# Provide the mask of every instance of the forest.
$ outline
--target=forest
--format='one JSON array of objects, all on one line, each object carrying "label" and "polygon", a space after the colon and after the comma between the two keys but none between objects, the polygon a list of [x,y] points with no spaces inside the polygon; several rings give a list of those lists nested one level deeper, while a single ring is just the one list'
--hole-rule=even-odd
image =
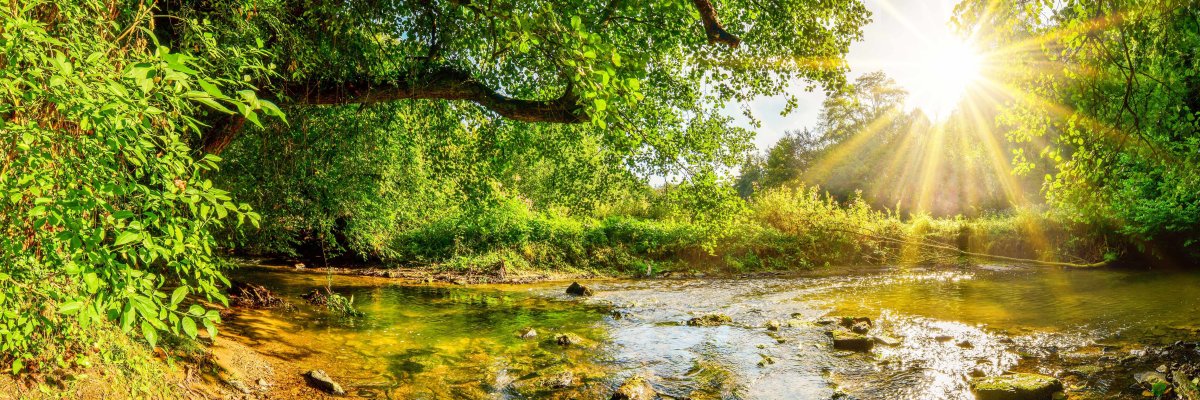
[{"label": "forest", "polygon": [[[978,398],[1198,398],[1200,243],[1200,4],[1187,0],[963,0],[949,3],[946,30],[970,43],[916,64],[934,74],[919,88],[884,68],[853,67],[853,52],[873,24],[919,8],[900,0],[601,0],[0,0],[0,329],[0,398],[312,398],[334,393],[366,398]],[[630,334],[695,345],[678,354],[628,339]],[[806,112],[814,118],[782,130],[770,120]],[[783,116],[764,115],[748,105],[769,97]],[[263,359],[271,375],[238,364],[245,353]],[[908,365],[906,380],[879,371]],[[945,352],[910,350],[948,342]],[[963,303],[952,311],[938,310],[937,302]]]}]

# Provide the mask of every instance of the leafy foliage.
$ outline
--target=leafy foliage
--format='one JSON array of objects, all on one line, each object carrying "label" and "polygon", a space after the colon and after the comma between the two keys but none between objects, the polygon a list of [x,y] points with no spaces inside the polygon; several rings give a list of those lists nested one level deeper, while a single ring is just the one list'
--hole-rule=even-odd
[{"label": "leafy foliage", "polygon": [[1034,144],[1032,151],[1015,153],[1019,171],[1044,166],[1051,170],[1046,193],[1051,204],[1071,213],[1074,219],[1105,229],[1116,229],[1143,251],[1163,257],[1195,257],[1200,251],[1200,162],[1200,72],[1200,58],[1193,49],[1200,48],[1200,9],[1195,2],[1172,0],[1095,2],[1091,1],[968,1],[959,6],[958,17],[961,25],[978,27],[987,45],[1006,55],[995,60],[998,79],[1013,88],[1010,105],[1000,119],[1012,128],[1009,136],[1014,142]]},{"label": "leafy foliage", "polygon": [[32,1],[0,9],[3,32],[0,43],[0,145],[4,162],[0,169],[0,308],[0,362],[11,364],[11,372],[85,363],[97,330],[112,321],[124,331],[137,333],[153,346],[164,331],[195,336],[200,325],[212,332],[219,319],[217,312],[186,300],[225,301],[219,286],[225,283],[211,230],[233,220],[258,222],[247,206],[233,203],[227,192],[214,187],[204,174],[216,168],[217,156],[195,157],[186,138],[202,129],[196,117],[211,109],[279,113],[267,102],[258,100],[252,91],[241,91],[238,97],[224,96],[231,83],[208,75],[204,60],[160,46],[144,28],[152,11],[144,6],[123,8],[113,14],[101,1],[44,2]]}]

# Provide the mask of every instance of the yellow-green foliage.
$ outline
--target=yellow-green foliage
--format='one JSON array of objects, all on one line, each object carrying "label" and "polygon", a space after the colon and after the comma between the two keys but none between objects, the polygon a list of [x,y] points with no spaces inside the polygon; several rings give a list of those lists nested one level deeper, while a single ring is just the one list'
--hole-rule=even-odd
[{"label": "yellow-green foliage", "polygon": [[204,173],[216,168],[217,157],[197,157],[187,141],[200,130],[198,118],[213,109],[236,108],[249,119],[257,112],[279,115],[279,110],[247,90],[234,98],[221,93],[240,84],[208,76],[205,63],[191,54],[160,46],[147,28],[153,11],[145,5],[122,4],[116,11],[108,1],[80,0],[51,2],[21,1],[0,8],[0,147],[4,153],[0,167],[0,365],[6,373],[67,367],[92,363],[90,347],[104,339],[94,333],[116,325],[154,345],[164,331],[196,336],[198,327],[212,329],[219,318],[216,312],[185,301],[190,297],[223,302],[219,285],[225,283],[211,230],[234,220],[258,220],[247,206],[233,203],[227,193],[213,186]]}]

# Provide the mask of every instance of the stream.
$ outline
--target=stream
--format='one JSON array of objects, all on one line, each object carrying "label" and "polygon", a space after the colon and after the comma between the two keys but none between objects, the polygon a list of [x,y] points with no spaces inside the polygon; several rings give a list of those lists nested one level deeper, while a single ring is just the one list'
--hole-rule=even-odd
[{"label": "stream", "polygon": [[[1130,375],[1157,362],[1145,357],[1152,349],[1197,340],[1200,322],[1200,274],[1192,272],[1144,272],[1001,266],[977,266],[966,268],[885,267],[821,269],[786,277],[727,279],[600,280],[581,282],[595,290],[595,296],[578,298],[564,294],[569,282],[461,286],[390,281],[382,279],[243,267],[234,278],[267,286],[296,305],[294,310],[242,310],[224,324],[256,350],[310,368],[324,369],[357,397],[408,399],[507,399],[511,398],[606,399],[621,382],[634,375],[646,376],[663,398],[720,399],[971,399],[969,376],[1019,371],[1052,375],[1064,380],[1070,398],[1139,398],[1141,392]],[[871,335],[895,340],[863,352],[835,350],[827,333],[829,316],[864,316],[872,319]],[[328,284],[336,292],[352,296],[363,317],[342,317],[305,304],[300,295]],[[688,326],[684,321],[711,313],[727,314],[733,322],[720,326]],[[573,334],[579,343],[563,346],[554,341],[557,334]],[[532,340],[518,337],[527,326],[539,332]]]}]

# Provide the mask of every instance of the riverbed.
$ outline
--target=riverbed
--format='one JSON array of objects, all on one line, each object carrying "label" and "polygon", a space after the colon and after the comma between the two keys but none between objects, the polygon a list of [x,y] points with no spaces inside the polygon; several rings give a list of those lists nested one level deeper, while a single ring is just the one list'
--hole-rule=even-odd
[{"label": "riverbed", "polygon": [[[1148,350],[1197,339],[1200,322],[1200,273],[1094,270],[988,265],[967,267],[891,267],[829,268],[783,277],[582,281],[596,292],[592,297],[574,297],[563,292],[570,282],[466,286],[426,284],[320,273],[244,268],[234,278],[264,285],[287,298],[295,307],[289,310],[243,310],[228,319],[224,327],[253,349],[307,369],[324,369],[356,397],[422,399],[607,398],[618,384],[635,375],[646,377],[664,398],[723,399],[825,399],[843,397],[865,399],[970,399],[969,377],[1015,371],[1039,373],[1063,378],[1071,398],[1138,398],[1142,392],[1129,375],[1156,362],[1146,357]],[[858,316],[871,318],[870,336],[887,339],[867,351],[834,350],[828,335],[830,316]],[[347,318],[304,303],[301,294],[327,285],[334,291],[351,297],[364,316]],[[726,314],[733,322],[718,326],[688,326],[686,320],[710,314]],[[560,345],[556,335],[573,335],[572,344]],[[536,338],[520,338],[527,327],[537,331]]]}]

